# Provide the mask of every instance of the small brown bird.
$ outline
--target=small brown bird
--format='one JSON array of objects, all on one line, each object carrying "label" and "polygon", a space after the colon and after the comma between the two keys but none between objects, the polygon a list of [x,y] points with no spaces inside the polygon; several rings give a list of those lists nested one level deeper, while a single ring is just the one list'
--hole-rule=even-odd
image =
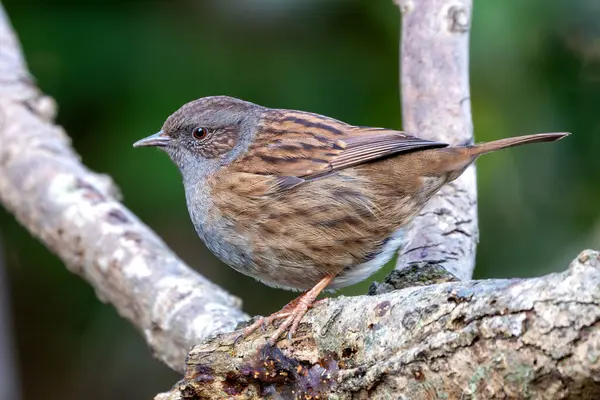
[{"label": "small brown bird", "polygon": [[189,213],[199,236],[213,253],[232,268],[274,287],[307,291],[270,317],[262,318],[245,330],[247,335],[261,326],[284,319],[270,340],[274,343],[287,329],[291,338],[303,316],[321,291],[352,285],[367,278],[383,266],[405,242],[405,226],[443,185],[457,178],[480,155],[505,148],[528,143],[554,141],[562,138],[569,133],[547,133],[503,139],[488,143],[451,147],[444,143],[422,139],[391,129],[353,126],[321,115],[298,111],[268,108],[230,97],[217,96],[202,98],[184,105],[167,119],[160,132],[137,142],[133,146],[156,146],[167,152],[182,173]]}]

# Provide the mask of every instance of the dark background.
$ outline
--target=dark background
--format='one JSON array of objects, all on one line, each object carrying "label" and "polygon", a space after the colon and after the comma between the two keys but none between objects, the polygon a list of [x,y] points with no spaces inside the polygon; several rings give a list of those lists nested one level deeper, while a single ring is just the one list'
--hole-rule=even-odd
[{"label": "dark background", "polygon": [[[172,249],[197,270],[243,299],[249,314],[273,312],[295,295],[266,287],[219,264],[197,238],[188,218],[179,174],[166,156],[155,150],[133,150],[132,142],[158,130],[166,117],[185,102],[202,96],[226,94],[269,106],[318,112],[358,125],[401,127],[398,81],[399,13],[391,0],[334,0],[90,1],[12,0],[3,2],[22,43],[29,66],[41,89],[56,99],[60,109],[58,121],[73,138],[73,145],[90,168],[111,175],[123,191],[125,204],[162,236]],[[476,277],[527,277],[562,270],[581,248],[600,247],[600,221],[598,214],[600,187],[600,1],[594,0],[476,1],[471,39],[471,89],[476,140],[485,141],[513,135],[550,131],[571,131],[574,135],[558,143],[514,149],[482,158],[478,163],[480,238]],[[168,389],[179,377],[152,358],[140,335],[109,306],[99,302],[90,286],[64,268],[61,262],[14,221],[13,217],[0,208],[0,231],[7,267],[8,285],[20,383],[25,399],[143,399]],[[341,291],[346,295],[366,292],[369,282]],[[381,280],[390,266],[376,277]]]}]

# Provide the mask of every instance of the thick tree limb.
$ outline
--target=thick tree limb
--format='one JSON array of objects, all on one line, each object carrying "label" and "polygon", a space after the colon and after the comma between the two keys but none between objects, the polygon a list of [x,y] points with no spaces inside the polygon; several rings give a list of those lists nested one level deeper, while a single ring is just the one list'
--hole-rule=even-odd
[{"label": "thick tree limb", "polygon": [[117,200],[116,188],[108,177],[94,173],[83,166],[63,130],[52,123],[56,107],[51,99],[42,95],[33,84],[21,55],[17,41],[0,5],[0,202],[34,235],[39,238],[64,261],[71,270],[86,279],[96,290],[100,298],[111,303],[140,330],[157,357],[174,369],[181,371],[187,349],[213,334],[233,330],[237,323],[247,318],[240,310],[240,301],[193,271],[168,249],[160,239]]},{"label": "thick tree limb", "polygon": [[[473,132],[470,105],[468,55],[472,0],[395,0],[402,13],[401,62],[401,79],[403,122],[404,130],[419,137],[455,144],[469,143],[473,141]],[[460,279],[470,279],[473,273],[478,235],[475,168],[471,167],[458,179],[445,187],[432,199],[415,220],[411,232],[417,233],[410,245],[400,252],[396,268],[401,269],[414,263],[427,261],[432,264],[441,264],[446,270]]]},{"label": "thick tree limb", "polygon": [[537,399],[600,398],[600,253],[588,250],[581,253],[566,272],[533,279],[494,280],[446,283],[418,288],[409,288],[382,295],[335,299],[312,310],[301,326],[298,339],[291,345],[287,340],[280,342],[279,349],[261,348],[264,339],[255,337],[234,346],[235,335],[223,334],[195,347],[190,353],[185,378],[168,393],[160,395],[156,399],[263,398],[268,395],[278,398],[395,399],[533,398]]}]

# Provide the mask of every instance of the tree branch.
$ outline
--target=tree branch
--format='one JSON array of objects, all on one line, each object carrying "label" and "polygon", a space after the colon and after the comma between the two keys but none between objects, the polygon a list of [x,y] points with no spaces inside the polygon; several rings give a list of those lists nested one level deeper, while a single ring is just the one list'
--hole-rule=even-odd
[{"label": "tree branch", "polygon": [[422,399],[437,398],[455,399],[464,398],[598,398],[600,394],[600,253],[589,250],[581,253],[565,272],[532,279],[521,279],[455,282],[401,290],[381,295],[334,299],[310,311],[301,325],[297,341],[281,341],[278,348],[261,348],[264,338],[255,336],[234,346],[233,334],[221,335],[193,348],[188,358],[185,378],[168,393],[160,395],[156,399],[197,398],[263,398],[269,395],[291,398],[381,399],[398,398]]},{"label": "tree branch", "polygon": [[[472,0],[395,0],[402,13],[401,61],[402,103],[404,130],[419,137],[454,144],[470,143],[474,140],[470,108],[468,51],[472,4]],[[401,269],[409,265],[426,261],[432,264],[441,264],[446,270],[460,279],[470,279],[474,268],[476,247],[478,237],[476,184],[475,167],[470,167],[459,179],[445,186],[428,204],[414,221],[410,232],[416,232],[416,236],[407,247],[400,252],[396,268]]]},{"label": "tree branch", "polygon": [[233,330],[237,323],[248,318],[240,310],[241,302],[187,267],[155,234],[118,201],[116,188],[107,176],[96,174],[83,166],[62,129],[52,123],[55,111],[54,101],[39,92],[28,73],[17,42],[4,11],[0,5],[0,202],[35,236],[39,238],[62,259],[71,271],[80,275],[96,289],[99,298],[111,303],[139,329],[158,358],[175,370],[182,371],[186,350],[213,334]]}]

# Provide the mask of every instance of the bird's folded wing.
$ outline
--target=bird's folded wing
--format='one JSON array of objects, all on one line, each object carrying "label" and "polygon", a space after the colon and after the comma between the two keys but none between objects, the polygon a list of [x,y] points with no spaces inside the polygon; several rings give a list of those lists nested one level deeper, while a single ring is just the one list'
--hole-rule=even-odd
[{"label": "bird's folded wing", "polygon": [[346,145],[345,149],[329,161],[332,170],[337,170],[368,162],[391,155],[418,149],[436,148],[449,146],[445,143],[431,141],[407,135],[402,132],[393,130],[378,128],[355,128],[346,138],[342,139]]},{"label": "bird's folded wing", "polygon": [[261,127],[255,141],[244,157],[236,162],[234,167],[241,172],[277,176],[277,190],[285,190],[296,186],[308,180],[323,176],[345,168],[373,161],[395,154],[420,149],[447,147],[445,143],[431,141],[407,135],[401,131],[379,128],[366,128],[347,125],[341,122],[312,114],[307,114],[314,119],[324,119],[319,121],[298,118],[286,120],[282,128],[273,123]]}]

